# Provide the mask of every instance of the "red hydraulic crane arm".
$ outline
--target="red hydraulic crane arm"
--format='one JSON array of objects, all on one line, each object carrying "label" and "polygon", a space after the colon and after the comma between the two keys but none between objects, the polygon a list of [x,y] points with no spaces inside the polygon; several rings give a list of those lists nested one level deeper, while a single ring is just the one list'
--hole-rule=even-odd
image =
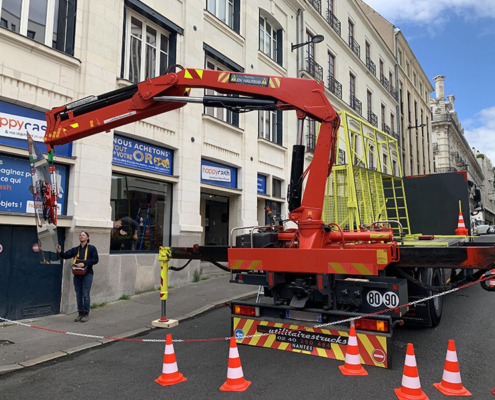
[{"label": "red hydraulic crane arm", "polygon": [[325,95],[323,85],[311,80],[196,69],[184,69],[177,73],[171,73],[99,96],[92,96],[51,110],[46,113],[47,123],[45,142],[49,149],[54,146],[64,144],[101,132],[182,107],[183,103],[153,100],[155,97],[174,96],[188,97],[190,88],[212,89],[222,94],[233,94],[255,98],[276,99],[278,109],[294,109],[298,111],[298,117],[303,118],[306,114],[317,121],[331,123],[340,119]]},{"label": "red hydraulic crane arm", "polygon": [[[300,207],[291,212],[290,218],[295,221],[307,220],[320,221],[321,217],[326,179],[335,160],[335,149],[340,119],[325,94],[323,85],[313,80],[198,69],[184,69],[179,72],[166,74],[140,83],[98,96],[91,96],[46,112],[47,128],[44,140],[49,152],[53,146],[64,144],[127,124],[182,107],[188,102],[198,102],[215,107],[226,107],[236,111],[260,110],[265,109],[296,110],[298,119],[303,119],[307,116],[321,123],[320,131],[305,192]],[[212,89],[219,93],[242,97],[206,96],[196,99],[189,97],[191,88]]]}]

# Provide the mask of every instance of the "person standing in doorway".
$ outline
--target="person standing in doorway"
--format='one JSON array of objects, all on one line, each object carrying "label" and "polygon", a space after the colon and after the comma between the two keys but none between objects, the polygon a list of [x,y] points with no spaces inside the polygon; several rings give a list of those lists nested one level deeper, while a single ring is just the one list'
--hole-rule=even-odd
[{"label": "person standing in doorway", "polygon": [[89,320],[90,302],[90,292],[93,280],[93,265],[97,264],[99,260],[98,253],[96,247],[89,244],[89,234],[83,231],[79,235],[80,245],[65,252],[61,252],[61,246],[57,245],[57,250],[62,259],[67,259],[74,258],[72,266],[72,271],[74,275],[73,280],[77,300],[78,314],[74,322],[86,322]]}]

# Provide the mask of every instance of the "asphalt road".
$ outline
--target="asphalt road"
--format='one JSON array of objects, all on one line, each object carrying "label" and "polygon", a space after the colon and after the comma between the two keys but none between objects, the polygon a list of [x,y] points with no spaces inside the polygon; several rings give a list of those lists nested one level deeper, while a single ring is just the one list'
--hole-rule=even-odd
[{"label": "asphalt road", "polygon": [[[414,344],[422,388],[432,400],[446,398],[431,385],[435,382],[441,382],[448,340],[455,339],[463,384],[473,395],[473,399],[495,399],[491,392],[495,385],[495,343],[493,336],[495,321],[492,314],[495,307],[495,294],[484,291],[477,285],[449,295],[445,298],[443,322],[435,329],[399,328],[395,330],[392,347],[393,369],[366,367],[369,373],[367,377],[344,377],[338,368],[340,361],[262,348],[240,346],[239,350],[245,378],[253,382],[246,392],[239,394],[222,392],[218,389],[226,380],[229,347],[228,341],[206,341],[194,343],[178,343],[174,344],[179,370],[189,380],[171,387],[162,387],[153,381],[161,374],[164,344],[160,343],[118,342],[6,375],[0,376],[0,399],[161,399],[165,398],[180,399],[299,399],[304,398],[339,399],[395,399],[394,388],[400,387],[407,342]],[[224,307],[182,323],[171,330],[153,330],[143,338],[165,338],[166,333],[172,333],[174,339],[226,337],[230,332],[229,308]]]}]

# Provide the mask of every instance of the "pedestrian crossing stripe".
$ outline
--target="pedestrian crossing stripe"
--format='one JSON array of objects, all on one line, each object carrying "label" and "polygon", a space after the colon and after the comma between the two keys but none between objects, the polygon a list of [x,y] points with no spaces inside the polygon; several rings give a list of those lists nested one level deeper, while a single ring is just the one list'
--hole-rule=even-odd
[{"label": "pedestrian crossing stripe", "polygon": [[[311,333],[337,337],[341,337],[345,341],[349,337],[349,333],[345,331],[307,327],[296,325],[256,320],[245,318],[233,317],[233,332],[240,329],[243,333],[242,339],[235,339],[238,344],[269,348],[311,355],[338,360],[344,360],[346,352],[346,345],[338,343],[327,343],[331,346],[318,347],[318,340],[313,340],[313,344],[309,346],[310,350],[293,349],[291,343],[279,341],[276,333],[261,336],[261,334],[267,331],[267,328],[258,330],[258,326],[274,328],[274,330],[283,329],[294,331],[305,331]],[[388,368],[388,342],[387,337],[374,334],[369,334],[357,333],[359,351],[361,363],[367,365]],[[376,352],[381,353],[383,357],[380,360],[372,355]],[[307,342],[310,343],[311,339]]]}]

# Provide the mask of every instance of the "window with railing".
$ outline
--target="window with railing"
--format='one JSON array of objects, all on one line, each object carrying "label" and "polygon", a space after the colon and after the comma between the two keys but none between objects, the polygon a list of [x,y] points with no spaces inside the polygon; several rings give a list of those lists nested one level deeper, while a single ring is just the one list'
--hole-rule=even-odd
[{"label": "window with railing", "polygon": [[348,44],[352,51],[359,57],[360,57],[360,47],[354,37],[354,24],[349,18],[348,21]]},{"label": "window with railing", "polygon": [[335,74],[335,57],[332,53],[328,52],[328,88],[329,90],[340,98],[342,98],[342,85],[334,78]]},{"label": "window with railing", "polygon": [[380,81],[384,88],[388,91],[389,89],[389,82],[387,78],[386,79],[385,75],[381,74],[380,79]]},{"label": "window with railing", "polygon": [[350,107],[356,111],[361,115],[362,113],[362,103],[355,96],[356,82],[356,78],[351,72],[349,75],[349,84],[350,94],[349,103]]},{"label": "window with railing", "polygon": [[328,85],[328,89],[338,97],[341,99],[342,99],[342,84],[336,80],[333,76],[329,76]]},{"label": "window with railing", "polygon": [[349,104],[351,108],[355,110],[358,114],[362,115],[362,102],[355,97],[355,96],[351,94]]},{"label": "window with railing", "polygon": [[306,57],[305,71],[318,81],[324,80],[323,79],[323,68],[311,57]]},{"label": "window with railing", "polygon": [[376,127],[378,127],[378,119],[377,115],[372,112],[373,111],[368,111],[368,113],[367,118],[369,123]]},{"label": "window with railing", "polygon": [[341,36],[341,23],[335,15],[333,9],[333,2],[334,1],[330,0],[328,2],[328,6],[326,18],[327,22],[334,31],[340,36]]},{"label": "window with railing", "polygon": [[374,62],[368,57],[366,59],[366,66],[371,73],[375,76],[376,76],[376,67]]},{"label": "window with railing", "polygon": [[317,137],[317,126],[316,121],[308,117],[307,119],[306,117],[306,152],[313,153],[315,149]]},{"label": "window with railing", "polygon": [[321,0],[308,0],[308,3],[311,4],[316,11],[321,14]]}]

